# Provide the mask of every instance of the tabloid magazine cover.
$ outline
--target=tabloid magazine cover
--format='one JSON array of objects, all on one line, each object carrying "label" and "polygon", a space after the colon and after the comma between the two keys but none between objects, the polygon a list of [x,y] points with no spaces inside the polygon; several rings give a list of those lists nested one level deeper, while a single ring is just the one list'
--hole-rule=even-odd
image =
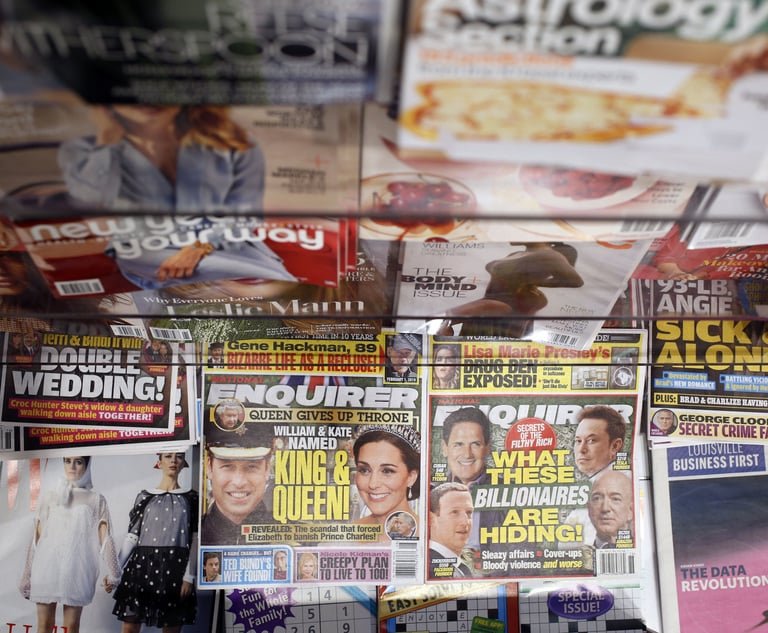
[{"label": "tabloid magazine cover", "polygon": [[768,138],[765,72],[768,68],[768,6],[764,1],[751,2],[745,11],[736,3],[690,4],[687,0],[622,2],[506,2],[503,7],[472,1],[458,4],[436,0],[420,0],[410,4],[410,22],[406,42],[401,97],[401,146],[418,150],[439,148],[451,157],[490,161],[540,163],[601,171],[618,171],[631,177],[608,185],[615,190],[636,186],[647,172],[698,178],[764,181],[768,167],[765,148]]},{"label": "tabloid magazine cover", "polygon": [[15,222],[16,231],[55,298],[67,298],[108,295],[143,290],[157,291],[179,285],[242,278],[282,281],[297,281],[334,287],[346,265],[340,258],[340,241],[347,236],[342,222],[334,219],[268,219],[225,216],[129,216],[73,217],[65,219],[19,220]]},{"label": "tabloid magazine cover", "polygon": [[196,367],[181,365],[178,371],[177,386],[173,395],[175,402],[173,426],[171,430],[134,428],[130,429],[84,429],[72,427],[16,426],[0,423],[0,459],[27,459],[35,457],[75,455],[87,450],[91,455],[122,454],[129,450],[133,451],[140,450],[184,450],[197,441],[197,406]]},{"label": "tabloid magazine cover", "polygon": [[[0,595],[6,631],[79,631],[83,633],[119,633],[132,610],[144,631],[158,633],[167,627],[183,625],[185,633],[207,633],[211,632],[214,592],[194,591],[197,538],[196,529],[196,478],[185,465],[195,463],[190,452],[97,457],[77,456],[0,462],[0,551],[4,569]],[[169,516],[169,521],[155,522],[157,516]]]},{"label": "tabloid magazine cover", "polygon": [[421,447],[423,339],[422,335],[384,333],[372,340],[260,339],[225,342],[221,363],[226,369],[203,368],[203,444],[201,534],[201,558],[214,551],[221,556],[221,578],[209,585],[225,589],[282,584],[371,585],[386,583],[416,583],[421,581],[424,524]]},{"label": "tabloid magazine cover", "polygon": [[[361,236],[368,238],[424,241],[438,238],[449,241],[500,241],[505,240],[551,241],[639,239],[663,235],[670,227],[669,219],[679,216],[689,206],[698,206],[695,183],[649,178],[631,184],[632,179],[624,178],[628,186],[619,190],[611,190],[612,175],[538,166],[455,160],[433,155],[415,155],[401,150],[397,144],[397,122],[383,105],[367,104],[364,111],[361,195],[360,209],[367,215],[360,223]],[[584,221],[584,216],[599,212],[606,220]]]},{"label": "tabloid magazine cover", "polygon": [[765,529],[768,513],[764,500],[768,477],[765,446],[710,441],[682,446],[655,447],[652,451],[655,513],[660,570],[663,633],[740,633],[763,630],[766,623],[766,586],[768,582],[768,542]]},{"label": "tabloid magazine cover", "polygon": [[13,51],[50,69],[58,79],[93,102],[188,103],[317,103],[362,101],[375,95],[379,47],[390,42],[383,21],[391,18],[385,0],[336,0],[318,5],[308,0],[286,0],[255,3],[220,0],[195,0],[179,5],[170,0],[142,0],[123,6],[67,1],[36,0],[32,2],[9,2],[4,8],[4,23],[1,33],[5,51]]},{"label": "tabloid magazine cover", "polygon": [[177,351],[172,344],[160,343],[155,353],[151,342],[136,338],[104,336],[86,336],[31,331],[26,333],[4,333],[1,339],[3,358],[0,376],[1,403],[0,418],[2,422],[25,426],[69,428],[74,426],[82,429],[83,439],[96,439],[95,429],[122,430],[142,429],[170,431],[174,427],[178,362]]},{"label": "tabloid magazine cover", "polygon": [[603,330],[589,350],[575,351],[534,343],[435,337],[431,338],[428,389],[429,537],[426,577],[437,582],[471,578],[502,579],[636,574],[638,547],[635,508],[635,438],[640,418],[644,378],[645,332],[641,330]]},{"label": "tabloid magazine cover", "polygon": [[460,335],[464,336],[491,335],[512,337],[574,349],[587,349],[626,286],[628,279],[650,244],[651,240],[615,243],[599,242],[498,243],[472,242],[405,242],[402,246],[402,263],[397,300],[398,330]]},{"label": "tabloid magazine cover", "polygon": [[66,90],[13,94],[14,86],[3,87],[0,111],[8,121],[0,130],[0,191],[8,208],[25,211],[27,216],[55,213],[76,215],[79,210],[110,213],[119,211],[201,213],[276,213],[334,215],[343,214],[356,204],[360,136],[360,108],[356,103],[309,107],[289,106],[191,106],[85,105]]},{"label": "tabloid magazine cover", "polygon": [[761,321],[703,319],[699,320],[656,320],[651,323],[651,364],[648,394],[649,438],[653,444],[696,440],[753,443],[768,443],[768,419],[765,414],[768,403],[768,379],[765,374],[768,367],[768,335]]}]

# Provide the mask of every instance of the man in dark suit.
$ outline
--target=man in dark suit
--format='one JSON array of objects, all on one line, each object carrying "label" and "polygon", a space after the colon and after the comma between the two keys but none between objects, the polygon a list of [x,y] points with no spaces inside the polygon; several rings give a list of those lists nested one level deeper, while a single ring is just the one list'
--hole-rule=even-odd
[{"label": "man in dark suit", "polygon": [[594,545],[597,549],[616,548],[617,538],[632,539],[631,531],[633,518],[633,489],[630,473],[609,470],[601,473],[594,481],[588,503],[589,518],[595,529],[596,533]]},{"label": "man in dark suit", "polygon": [[[492,449],[491,424],[487,416],[477,407],[468,406],[456,410],[447,415],[443,422],[441,447],[448,466],[447,480],[464,484],[473,495],[476,488],[490,485],[491,481],[487,471],[487,461]],[[475,559],[479,560],[480,553],[485,550],[507,550],[506,546],[489,542],[482,536],[485,530],[503,525],[506,511],[494,509],[483,509],[475,512],[467,547],[474,553]]]},{"label": "man in dark suit", "polygon": [[470,577],[474,575],[472,570],[463,559],[462,555],[470,535],[472,523],[473,503],[469,489],[466,485],[456,482],[447,482],[436,487],[430,492],[429,533],[429,577],[435,579],[443,578]]},{"label": "man in dark suit", "polygon": [[274,523],[273,515],[265,503],[270,471],[270,460],[274,439],[271,425],[250,423],[245,425],[241,432],[224,430],[213,427],[206,429],[206,475],[210,483],[211,497],[210,503],[202,519],[200,540],[202,545],[237,545],[247,543],[242,531],[242,526]]}]

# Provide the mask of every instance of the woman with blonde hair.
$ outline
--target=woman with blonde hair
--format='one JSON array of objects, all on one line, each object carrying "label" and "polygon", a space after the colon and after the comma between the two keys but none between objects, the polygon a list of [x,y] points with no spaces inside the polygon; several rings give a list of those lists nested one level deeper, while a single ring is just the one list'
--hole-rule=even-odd
[{"label": "woman with blonde hair", "polygon": [[[74,201],[90,208],[107,209],[173,210],[199,213],[242,211],[257,213],[262,210],[265,175],[265,161],[262,153],[243,128],[232,119],[227,107],[193,106],[110,105],[93,108],[97,130],[95,135],[72,139],[61,145],[58,158],[69,195]],[[177,283],[241,277],[294,280],[281,261],[263,241],[245,239],[255,224],[255,219],[240,221],[234,230],[234,218],[225,220],[200,216],[194,226],[177,227],[184,238],[179,245],[143,250],[139,256],[124,255],[118,238],[107,252],[115,258],[124,276],[142,289],[155,289]],[[227,229],[238,232],[237,240],[227,238]],[[204,241],[194,237],[203,231],[207,231]]]},{"label": "woman with blonde hair", "polygon": [[232,120],[226,107],[198,106],[117,105],[97,106],[92,109],[97,130],[95,135],[72,139],[62,144],[58,158],[69,193],[75,200],[93,207],[168,210],[182,210],[193,212],[234,209],[261,211],[265,168],[262,151],[249,139],[245,130]]},{"label": "woman with blonde hair", "polygon": [[459,389],[459,346],[450,344],[439,344],[435,346],[433,354],[432,385],[433,389]]},{"label": "woman with blonde hair", "polygon": [[298,559],[298,576],[297,580],[301,581],[308,580],[316,580],[318,569],[317,557],[315,554],[308,552],[302,552]]}]

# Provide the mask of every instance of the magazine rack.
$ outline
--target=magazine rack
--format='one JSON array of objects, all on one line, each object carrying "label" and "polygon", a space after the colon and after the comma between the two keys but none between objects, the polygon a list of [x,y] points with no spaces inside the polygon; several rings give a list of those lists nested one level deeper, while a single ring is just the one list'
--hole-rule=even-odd
[{"label": "magazine rack", "polygon": [[[35,288],[18,266],[3,266],[2,276],[15,278],[17,290],[5,292],[0,305],[0,319],[6,330],[64,331],[75,322],[96,332],[146,336],[146,327],[161,329],[172,340],[214,341],[229,337],[255,336],[278,323],[306,335],[336,335],[350,328],[370,334],[382,326],[425,333],[520,337],[533,322],[556,320],[632,327],[642,320],[668,319],[763,318],[768,314],[767,286],[752,275],[740,280],[737,273],[715,292],[702,278],[664,279],[654,271],[651,255],[635,262],[649,270],[628,282],[632,269],[616,278],[617,260],[631,240],[657,240],[652,249],[659,250],[673,225],[685,240],[697,239],[697,247],[726,248],[733,238],[757,234],[768,225],[768,201],[758,186],[716,182],[672,182],[664,176],[622,179],[617,188],[584,197],[535,180],[531,172],[542,168],[498,163],[465,163],[427,155],[400,154],[394,122],[381,105],[328,106],[328,120],[335,122],[334,132],[321,140],[325,153],[315,153],[317,138],[302,145],[286,132],[284,161],[303,153],[318,169],[293,169],[290,163],[269,160],[263,197],[294,186],[295,198],[275,195],[262,205],[243,200],[232,206],[212,207],[245,222],[266,219],[324,218],[339,222],[338,258],[358,259],[359,268],[334,287],[319,287],[316,280],[283,289],[278,297],[258,291],[168,299],[152,293],[96,295],[78,294],[53,299],[44,287]],[[61,89],[35,100],[17,95],[5,100],[11,114],[28,106],[50,127],[34,131],[29,142],[3,143],[0,149],[0,218],[17,223],[62,221],[73,217],[114,219],[170,212],[134,204],[127,209],[83,201],[71,192],[60,159],[62,123],[68,138],[87,139],[94,127],[86,105]],[[488,276],[486,266],[504,254],[482,254],[461,260],[461,281],[448,278],[458,262],[433,257],[434,271],[418,274],[418,250],[423,244],[491,247],[494,243],[512,251],[526,244],[565,243],[577,253],[581,285],[548,284],[542,307],[497,312],[478,305],[455,318],[456,297],[467,291],[469,277]],[[253,131],[266,134],[265,150],[280,144],[266,132],[287,119],[293,127],[323,113],[313,111],[264,113]],[[590,274],[583,273],[588,245],[609,245],[603,256],[593,256]],[[747,250],[734,256],[742,267],[762,263],[760,251],[747,263]],[[8,259],[21,257],[19,244],[0,243]],[[300,257],[304,269],[318,268],[320,259],[306,253]],[[576,297],[570,310],[553,308],[565,296]],[[347,235],[359,235],[360,240],[342,254]],[[91,267],[96,272],[109,259],[104,257]],[[310,193],[322,179],[322,195]],[[587,173],[565,170],[568,179]],[[323,171],[322,165],[330,156],[333,167]],[[289,175],[300,171],[306,182]],[[467,303],[483,297],[467,294]],[[768,242],[755,236],[752,243]]]}]

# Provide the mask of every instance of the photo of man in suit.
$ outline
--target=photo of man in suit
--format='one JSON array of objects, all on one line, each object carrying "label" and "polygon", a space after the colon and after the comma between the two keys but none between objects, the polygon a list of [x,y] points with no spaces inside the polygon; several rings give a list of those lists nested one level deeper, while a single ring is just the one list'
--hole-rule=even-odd
[{"label": "photo of man in suit", "polygon": [[596,549],[615,548],[617,539],[622,531],[626,538],[630,538],[633,518],[633,493],[631,477],[630,473],[615,471],[605,471],[598,476],[593,484],[588,503],[588,511],[590,520],[595,529],[596,535],[594,545]]},{"label": "photo of man in suit", "polygon": [[474,508],[472,498],[467,486],[457,482],[447,482],[436,487],[430,492],[429,509],[429,572],[430,578],[470,577],[474,575],[472,570],[462,557],[470,535]]}]

